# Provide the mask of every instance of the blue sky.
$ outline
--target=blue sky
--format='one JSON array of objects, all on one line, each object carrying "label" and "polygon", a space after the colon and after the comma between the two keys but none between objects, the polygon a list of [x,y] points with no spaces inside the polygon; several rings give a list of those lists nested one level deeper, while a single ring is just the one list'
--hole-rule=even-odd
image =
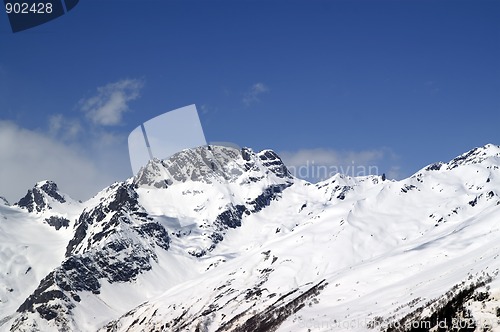
[{"label": "blue sky", "polygon": [[131,176],[126,141],[127,134],[142,122],[167,111],[194,103],[198,108],[207,140],[232,142],[258,150],[270,148],[282,154],[290,164],[298,166],[308,160],[331,165],[372,165],[396,178],[406,177],[428,164],[440,160],[446,161],[476,146],[500,143],[500,1],[355,1],[177,1],[85,0],[64,16],[39,27],[12,34],[6,14],[0,14],[0,151],[0,194],[14,201],[37,181],[53,177],[66,192],[83,199],[113,181]]}]

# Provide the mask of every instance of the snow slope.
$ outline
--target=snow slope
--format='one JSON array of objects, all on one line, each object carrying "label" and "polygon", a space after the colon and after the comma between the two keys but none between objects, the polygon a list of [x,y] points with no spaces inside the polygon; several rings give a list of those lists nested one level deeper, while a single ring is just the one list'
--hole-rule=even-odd
[{"label": "snow slope", "polygon": [[[65,247],[73,235],[72,226],[76,218],[81,211],[81,204],[58,192],[54,183],[48,181],[44,181],[36,184],[34,188],[29,190],[24,200],[25,204],[18,204],[11,206],[7,204],[0,204],[0,329],[21,304],[36,288],[38,282],[63,260]],[[63,221],[66,226],[53,222],[58,220]],[[64,204],[54,198],[51,194],[60,200],[64,200]],[[32,198],[36,196],[37,204]]]},{"label": "snow slope", "polygon": [[[81,205],[77,220],[68,227],[57,230],[24,208],[0,205],[0,213],[8,218],[0,226],[0,237],[10,238],[8,233],[17,221],[33,224],[61,240],[39,243],[41,256],[52,257],[45,270],[37,266],[37,275],[25,280],[26,292],[10,296],[13,305],[0,307],[0,330],[148,331],[364,331],[373,329],[390,331],[451,329],[452,325],[461,325],[462,330],[499,329],[500,301],[499,257],[500,235],[500,147],[491,144],[472,150],[448,162],[429,165],[409,178],[399,181],[388,181],[379,176],[353,177],[338,175],[316,185],[291,177],[277,155],[269,150],[256,153],[251,150],[212,146],[186,150],[164,161],[153,160],[132,179],[111,186]],[[8,259],[22,241],[35,247],[33,236],[26,232],[26,238],[15,238],[1,247],[1,266],[14,265],[19,277],[24,271],[23,258],[10,264]],[[13,285],[18,277],[3,277],[1,285]],[[64,214],[53,207],[49,213]]]}]

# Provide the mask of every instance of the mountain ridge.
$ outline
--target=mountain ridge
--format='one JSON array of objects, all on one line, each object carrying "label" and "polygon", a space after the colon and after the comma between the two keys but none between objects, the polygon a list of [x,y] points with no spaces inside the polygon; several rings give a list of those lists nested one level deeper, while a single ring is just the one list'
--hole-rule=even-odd
[{"label": "mountain ridge", "polygon": [[[60,249],[60,263],[42,278],[31,295],[10,300],[20,302],[16,312],[3,312],[0,301],[0,330],[97,330],[248,331],[250,326],[281,331],[294,330],[323,322],[335,330],[343,330],[332,321],[364,318],[367,322],[356,330],[369,330],[368,323],[385,328],[407,317],[424,321],[432,315],[439,316],[438,299],[456,286],[457,294],[472,287],[467,301],[473,301],[477,291],[486,292],[491,303],[496,303],[485,289],[486,284],[500,291],[495,241],[500,235],[494,221],[500,214],[500,147],[489,144],[465,153],[446,163],[430,164],[403,181],[387,180],[380,176],[353,177],[338,175],[316,184],[294,178],[276,153],[268,149],[257,153],[248,148],[202,147],[183,151],[166,161],[152,160],[134,177],[106,188],[88,201],[79,203],[60,193],[52,182],[40,182],[17,205],[0,208],[9,216],[14,210],[36,221],[52,233],[66,232],[67,245]],[[48,222],[47,214],[64,215],[58,207],[72,205],[68,224],[57,227]],[[425,305],[432,311],[428,316],[411,309]],[[391,300],[379,290],[392,288],[396,291]],[[413,296],[400,285],[404,279],[417,295]],[[438,271],[434,279],[427,278],[421,271]],[[420,272],[420,278],[410,275],[404,270]],[[466,300],[455,309],[457,316]],[[405,268],[395,270],[394,262]],[[474,241],[476,237],[484,239],[483,243]]]}]

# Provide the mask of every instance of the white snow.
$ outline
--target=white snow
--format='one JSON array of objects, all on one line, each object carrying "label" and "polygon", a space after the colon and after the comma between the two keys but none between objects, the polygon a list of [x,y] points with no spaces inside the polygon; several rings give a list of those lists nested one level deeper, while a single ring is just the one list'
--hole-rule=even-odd
[{"label": "white snow", "polygon": [[[488,145],[469,152],[447,163],[441,163],[432,170],[427,167],[401,181],[383,181],[379,176],[355,177],[339,175],[315,185],[296,179],[262,211],[244,214],[241,227],[224,230],[223,240],[201,257],[194,257],[188,253],[209,247],[213,220],[229,206],[248,204],[270,185],[283,184],[290,180],[277,177],[258,161],[254,169],[242,172],[245,162],[240,158],[224,166],[233,175],[226,180],[213,173],[204,178],[196,174],[196,181],[173,181],[165,188],[155,186],[164,174],[158,161],[139,172],[148,183],[137,188],[140,204],[152,218],[167,229],[172,241],[168,251],[156,250],[158,257],[151,270],[141,273],[134,281],[111,284],[103,280],[100,294],[81,292],[81,301],[71,314],[81,331],[96,330],[114,320],[117,331],[137,331],[159,328],[167,323],[181,322],[185,331],[193,331],[198,327],[214,332],[226,323],[234,327],[255,315],[275,306],[284,305],[325,280],[326,286],[318,295],[307,300],[304,307],[284,320],[277,331],[368,331],[370,323],[378,328],[395,324],[406,315],[423,306],[422,318],[455,285],[467,286],[488,275],[494,280],[477,290],[490,291],[492,300],[486,303],[472,299],[466,303],[479,326],[489,325],[499,328],[495,313],[500,304],[500,280],[497,276],[500,266],[500,147]],[[8,329],[7,319],[36,287],[41,279],[61,262],[72,230],[55,231],[38,217],[15,208],[0,204],[0,287],[13,288],[14,292],[0,290],[0,330]],[[95,206],[106,199],[113,187],[101,192],[78,208]],[[189,178],[197,169],[190,163],[178,173]],[[25,274],[29,266],[34,271]],[[74,216],[76,209],[67,214]]]}]

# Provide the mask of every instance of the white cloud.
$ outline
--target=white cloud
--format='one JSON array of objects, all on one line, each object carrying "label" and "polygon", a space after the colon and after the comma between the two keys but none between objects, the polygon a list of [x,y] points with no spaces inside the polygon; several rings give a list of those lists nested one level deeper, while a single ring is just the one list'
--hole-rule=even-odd
[{"label": "white cloud", "polygon": [[121,124],[123,113],[129,110],[129,102],[138,98],[144,82],[133,79],[126,79],[97,88],[97,94],[89,98],[80,101],[79,106],[86,116],[96,127],[81,119],[67,117],[61,114],[53,114],[48,119],[48,129],[44,132],[26,129],[12,122],[0,121],[0,196],[4,196],[11,202],[16,202],[37,182],[44,180],[53,180],[58,184],[61,190],[76,199],[86,199],[113,182],[124,180],[131,175],[126,136],[101,127]]},{"label": "white cloud", "polygon": [[[92,151],[92,158],[84,145],[64,143],[50,135],[22,128],[11,122],[0,121],[0,196],[5,196],[11,203],[19,200],[37,182],[44,180],[53,180],[58,184],[61,191],[67,193],[75,199],[87,199],[114,181],[123,180],[131,175],[130,168],[127,158],[126,148],[120,149],[116,144],[107,146],[97,151]],[[58,117],[52,119],[52,124],[57,130],[58,124]]]},{"label": "white cloud", "polygon": [[390,171],[387,175],[397,177],[399,168],[394,165],[388,165],[395,162],[397,158],[389,149],[370,150],[362,151],[339,151],[331,149],[319,148],[313,149],[303,149],[291,152],[287,151],[281,152],[279,154],[285,164],[293,175],[314,182],[320,181],[328,178],[338,173],[345,174],[351,176],[380,175]]},{"label": "white cloud", "polygon": [[242,100],[245,105],[249,106],[253,103],[261,101],[260,100],[260,95],[261,95],[270,91],[268,87],[264,84],[259,82],[252,85],[249,89],[244,95]]},{"label": "white cloud", "polygon": [[56,114],[49,117],[49,133],[54,137],[58,137],[65,141],[69,141],[77,139],[80,134],[83,130],[81,123],[76,119],[68,119],[61,114]]},{"label": "white cloud", "polygon": [[120,124],[122,120],[123,114],[129,110],[129,102],[137,99],[140,95],[140,91],[144,85],[143,81],[135,79],[127,79],[108,84],[97,88],[97,95],[84,99],[80,101],[80,108],[86,114],[87,118],[95,124],[105,126],[110,126]]}]

